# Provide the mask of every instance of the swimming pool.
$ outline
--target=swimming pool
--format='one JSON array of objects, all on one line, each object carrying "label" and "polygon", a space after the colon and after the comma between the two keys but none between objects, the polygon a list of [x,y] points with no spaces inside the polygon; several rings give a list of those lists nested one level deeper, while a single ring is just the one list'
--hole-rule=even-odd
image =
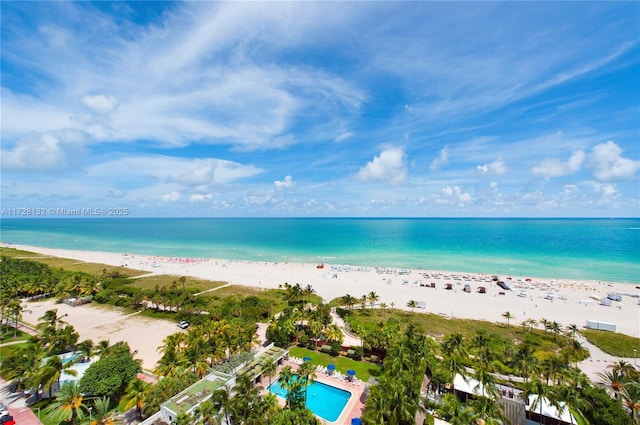
[{"label": "swimming pool", "polygon": [[[306,407],[319,417],[330,422],[334,422],[338,419],[351,396],[350,392],[319,382],[313,382],[308,385],[307,394]],[[271,384],[268,389],[273,393],[279,397],[286,398],[287,390],[280,386],[279,380]]]}]

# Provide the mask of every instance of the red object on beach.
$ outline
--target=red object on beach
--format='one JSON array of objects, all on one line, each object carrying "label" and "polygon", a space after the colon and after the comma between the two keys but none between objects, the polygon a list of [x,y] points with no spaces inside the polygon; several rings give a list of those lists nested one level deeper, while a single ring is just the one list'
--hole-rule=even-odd
[{"label": "red object on beach", "polygon": [[532,279],[528,278],[524,280],[527,282],[531,282]]},{"label": "red object on beach", "polygon": [[322,263],[318,264],[317,267],[318,269],[322,269],[324,268],[324,264]]}]

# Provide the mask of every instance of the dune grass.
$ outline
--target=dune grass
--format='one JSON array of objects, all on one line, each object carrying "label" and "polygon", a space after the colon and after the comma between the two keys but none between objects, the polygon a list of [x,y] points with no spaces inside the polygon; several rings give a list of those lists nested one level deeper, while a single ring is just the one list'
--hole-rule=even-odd
[{"label": "dune grass", "polygon": [[587,339],[591,343],[610,355],[621,357],[634,357],[634,348],[636,351],[635,355],[640,355],[640,338],[637,338],[619,333],[600,330],[582,330],[581,332]]},{"label": "dune grass", "polygon": [[[177,283],[177,288],[181,290],[182,289],[182,285],[180,281],[181,276],[175,275],[166,275],[151,275],[138,278],[132,280],[130,285],[141,289],[152,290],[158,287],[170,287],[174,281]],[[225,285],[227,282],[219,281],[211,281],[203,279],[197,279],[190,277],[186,277],[185,286],[183,287],[187,290],[195,290],[195,292],[199,292]]]},{"label": "dune grass", "polygon": [[44,255],[37,253],[19,250],[12,248],[0,247],[0,255],[16,258],[31,260],[45,264],[52,268],[58,268],[73,272],[82,272],[94,275],[101,275],[104,269],[110,272],[117,272],[131,277],[145,274],[149,272],[123,267],[119,267],[98,263],[83,262],[78,260],[51,256]]}]

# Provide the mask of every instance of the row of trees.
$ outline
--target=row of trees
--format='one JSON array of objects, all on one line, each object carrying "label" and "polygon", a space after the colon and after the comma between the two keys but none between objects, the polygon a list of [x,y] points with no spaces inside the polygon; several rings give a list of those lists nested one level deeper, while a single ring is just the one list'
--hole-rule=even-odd
[{"label": "row of trees", "polygon": [[255,323],[247,323],[241,319],[237,319],[229,321],[225,319],[213,321],[210,317],[200,324],[190,327],[187,332],[178,332],[168,336],[164,341],[162,346],[158,348],[163,354],[154,371],[158,376],[178,376],[187,373],[192,373],[201,378],[213,366],[229,359],[232,354],[250,350],[256,344]]}]

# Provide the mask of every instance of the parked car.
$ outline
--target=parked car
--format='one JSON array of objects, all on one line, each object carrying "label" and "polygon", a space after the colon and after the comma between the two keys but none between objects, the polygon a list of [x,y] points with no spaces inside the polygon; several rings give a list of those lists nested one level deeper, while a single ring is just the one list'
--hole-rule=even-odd
[{"label": "parked car", "polygon": [[178,323],[177,326],[182,329],[187,329],[189,327],[189,323],[185,321],[182,321]]},{"label": "parked car", "polygon": [[0,401],[0,417],[3,417],[9,415],[7,407],[2,403]]},{"label": "parked car", "polygon": [[0,424],[3,425],[15,425],[16,423],[13,417],[13,416],[7,414],[7,415],[0,417]]}]

